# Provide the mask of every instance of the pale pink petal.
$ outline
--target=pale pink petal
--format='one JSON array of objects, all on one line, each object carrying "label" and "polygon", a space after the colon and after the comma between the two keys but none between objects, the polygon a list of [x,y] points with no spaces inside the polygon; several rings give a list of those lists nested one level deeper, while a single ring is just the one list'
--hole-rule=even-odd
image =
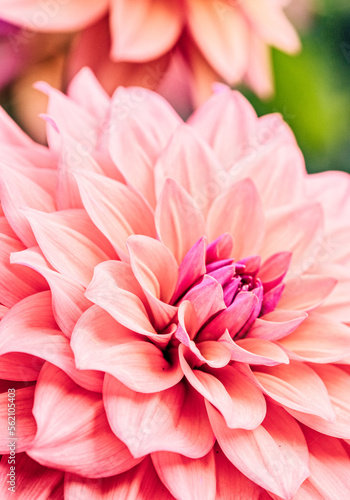
[{"label": "pale pink petal", "polygon": [[244,18],[234,5],[223,2],[217,3],[204,0],[187,0],[189,29],[198,46],[205,57],[218,74],[231,84],[237,83],[242,77],[246,67],[247,59],[248,26]]},{"label": "pale pink petal", "polygon": [[243,474],[228,460],[218,444],[215,444],[214,449],[214,453],[216,468],[216,500],[262,500],[260,496],[261,489]]},{"label": "pale pink petal", "polygon": [[[58,366],[83,387],[93,391],[102,391],[102,374],[90,371],[80,371],[76,369],[72,350],[67,337],[58,329],[52,313],[51,292],[41,292],[24,299],[10,309],[1,322],[0,327],[0,354],[19,352],[29,354],[43,359]],[[37,366],[34,358],[33,369]]]},{"label": "pale pink petal", "polygon": [[75,500],[89,498],[93,498],[107,500],[115,500],[119,499],[128,500],[151,500],[149,499],[173,500],[174,498],[165,487],[158,477],[150,458],[146,457],[140,464],[125,472],[108,478],[91,479],[67,473],[65,476],[65,483],[64,496],[65,500]]},{"label": "pale pink petal", "polygon": [[170,362],[165,359],[161,350],[152,343],[145,341],[143,337],[129,330],[118,323],[102,309],[97,306],[92,306],[82,315],[73,332],[71,344],[75,357],[76,366],[81,370],[90,369],[108,373],[115,377],[132,390],[145,393],[150,393],[164,390],[175,385],[183,376],[176,353],[176,349],[169,350]]},{"label": "pale pink petal", "polygon": [[[237,467],[241,472],[255,483],[287,500],[291,499],[305,479],[309,476],[308,461],[308,451],[304,437],[297,423],[284,409],[269,403],[267,414],[262,424],[254,430],[234,429],[229,429],[221,415],[214,407],[207,403],[209,416],[213,429],[221,448],[231,463]],[[293,441],[289,437],[293,435]]]},{"label": "pale pink petal", "polygon": [[307,310],[311,310],[319,306],[331,293],[337,283],[336,279],[330,276],[322,276],[305,274],[301,276],[293,277],[292,273],[289,278],[287,278],[282,296],[279,303],[279,307],[283,309]]},{"label": "pale pink petal", "polygon": [[288,270],[292,255],[292,252],[280,252],[274,255],[273,255],[266,260],[260,267],[258,275],[261,280],[264,287],[264,291],[268,291],[279,284],[283,279]]},{"label": "pale pink petal", "polygon": [[270,48],[266,44],[253,30],[249,30],[248,57],[249,63],[246,69],[243,79],[244,84],[251,88],[257,95],[261,99],[270,99],[274,94],[274,78],[272,64],[272,60]]},{"label": "pale pink petal", "polygon": [[67,95],[79,105],[83,107],[94,116],[98,116],[101,120],[108,115],[107,114],[110,102],[110,98],[92,71],[89,67],[84,67],[79,72],[70,82],[67,91]]},{"label": "pale pink petal", "polygon": [[[38,500],[61,500],[63,497],[63,487],[64,473],[57,470],[44,467],[29,457],[24,453],[16,454],[15,461],[15,493],[8,490],[9,485],[4,479],[0,484],[0,492],[1,498],[8,499],[15,498],[19,500],[27,500],[30,498]],[[3,455],[0,465],[0,476],[5,478],[10,471],[11,464],[8,463],[9,455]]]},{"label": "pale pink petal", "polygon": [[30,268],[34,269],[44,277],[49,284],[52,295],[52,308],[55,319],[61,330],[70,338],[73,329],[77,321],[81,315],[87,308],[91,306],[91,302],[84,296],[85,288],[77,282],[68,276],[58,273],[52,269],[38,247],[34,247],[29,249],[11,254],[11,264],[21,264]]},{"label": "pale pink petal", "polygon": [[152,454],[152,460],[158,475],[168,489],[177,500],[215,500],[216,496],[216,483],[214,453],[211,450],[205,457],[194,459],[188,458],[182,455],[165,451],[161,451]]},{"label": "pale pink petal", "polygon": [[164,148],[174,131],[181,121],[171,106],[161,97],[145,89],[134,87],[125,88],[119,88],[112,97],[110,122],[108,138],[110,155],[128,183],[135,187],[147,200],[153,207],[155,203],[153,169],[160,152]]},{"label": "pale pink petal", "polygon": [[169,0],[165,2],[162,0],[145,0],[131,4],[126,0],[114,0],[111,4],[111,12],[110,23],[113,41],[111,51],[111,57],[117,61],[127,61],[142,62],[156,58],[168,51],[175,45],[181,33],[183,21],[183,14],[182,7],[177,0]]},{"label": "pale pink petal", "polygon": [[56,31],[60,32],[65,31],[76,31],[95,21],[105,13],[109,4],[109,0],[104,0],[97,2],[94,0],[84,0],[84,4],[79,0],[71,0],[68,2],[49,3],[40,5],[36,0],[2,0],[0,8],[0,17],[16,25],[18,24],[34,31]]},{"label": "pale pink petal", "polygon": [[218,194],[222,191],[223,187],[219,180],[219,174],[222,168],[213,151],[204,140],[197,136],[194,130],[186,124],[182,124],[173,133],[169,142],[166,147],[160,155],[155,167],[155,172],[156,194],[159,196],[163,188],[164,183],[167,178],[171,178],[178,182],[191,196],[196,206],[206,215],[210,206]]},{"label": "pale pink petal", "polygon": [[[9,453],[9,449],[8,445],[11,440],[11,435],[16,437],[15,449],[16,453],[20,453],[28,448],[36,433],[36,424],[32,412],[35,386],[16,389],[15,393],[6,391],[0,395],[0,453],[5,454]],[[14,394],[13,402],[8,395]],[[14,426],[14,431],[8,428]]]},{"label": "pale pink petal", "polygon": [[303,360],[318,363],[330,363],[338,361],[350,355],[350,328],[337,321],[315,313],[311,313],[307,319],[292,333],[288,336],[280,340],[280,345],[286,348],[290,357],[296,354],[295,359]]},{"label": "pale pink petal", "polygon": [[197,392],[188,387],[184,381],[169,389],[152,394],[144,394],[132,391],[112,377],[107,377],[103,392],[107,417],[113,431],[128,447],[134,457],[140,457],[156,451],[168,451],[178,453],[191,458],[199,458],[204,456],[212,449],[215,439],[209,423],[203,399]]},{"label": "pale pink petal", "polygon": [[[139,462],[131,456],[127,447],[111,432],[105,413],[101,395],[85,390],[78,386],[63,372],[54,366],[47,363],[42,370],[36,387],[33,412],[38,428],[36,436],[27,452],[29,456],[43,465],[56,468],[94,478],[111,476],[128,470]],[[79,418],[72,418],[72,415],[79,415]]]},{"label": "pale pink petal", "polygon": [[155,216],[157,231],[162,242],[171,250],[177,261],[180,264],[187,253],[198,240],[205,235],[206,230],[204,218],[201,213],[185,190],[176,182],[171,179],[167,179],[165,183],[158,202]]},{"label": "pale pink petal", "polygon": [[16,303],[22,299],[34,293],[48,289],[47,284],[39,274],[32,270],[27,269],[22,266],[11,265],[10,260],[10,253],[24,250],[24,245],[18,240],[0,233],[0,300],[2,304],[8,307],[12,307]]},{"label": "pale pink petal", "polygon": [[231,360],[254,365],[274,366],[282,363],[287,364],[289,363],[289,359],[287,355],[279,346],[268,340],[248,338],[234,342],[228,332],[227,330],[226,333],[220,337],[219,341],[223,343],[229,349],[231,356]]},{"label": "pale pink petal", "polygon": [[[84,211],[77,209],[67,210],[48,214],[30,209],[22,209],[22,211],[30,223],[42,252],[53,267],[58,271],[73,278],[83,286],[87,286],[92,279],[94,267],[99,263],[108,259],[111,253],[107,254],[103,251],[102,239],[103,237],[92,223]],[[104,245],[106,250],[109,248]]]},{"label": "pale pink petal", "polygon": [[32,381],[37,380],[38,377],[43,364],[44,364],[44,360],[26,353],[12,352],[0,356],[0,378],[16,381]]},{"label": "pale pink petal", "polygon": [[180,346],[179,351],[180,363],[185,376],[189,382],[202,396],[216,407],[224,417],[227,424],[230,428],[237,428],[254,429],[261,423],[265,416],[266,410],[265,400],[260,390],[256,387],[243,375],[236,370],[234,366],[229,366],[207,373],[197,369],[191,369],[185,357],[185,351],[184,346]]},{"label": "pale pink petal", "polygon": [[346,438],[350,439],[350,406],[349,402],[350,384],[350,375],[341,369],[331,365],[326,366],[320,365],[312,365],[312,367],[325,384],[333,407],[336,415],[334,422],[328,422],[315,415],[310,415],[292,410],[288,410],[291,415],[298,420],[309,427],[323,434],[340,438]]},{"label": "pale pink petal", "polygon": [[309,316],[304,312],[275,309],[276,310],[260,318],[257,318],[247,334],[247,338],[255,338],[264,339],[272,341],[278,340],[290,334]]},{"label": "pale pink petal", "polygon": [[349,457],[344,448],[339,440],[326,436],[317,433],[305,428],[305,434],[309,450],[311,476],[303,483],[293,499],[298,500],[330,500],[348,498],[350,494]]},{"label": "pale pink petal", "polygon": [[153,211],[140,195],[123,184],[112,179],[97,174],[87,173],[81,171],[73,174],[77,182],[84,207],[92,221],[109,240],[117,252],[123,255],[127,252],[126,245],[126,241],[129,236],[135,234],[142,234],[153,237],[156,236]]},{"label": "pale pink petal", "polygon": [[208,215],[208,227],[209,241],[214,240],[222,234],[227,232],[233,236],[234,240],[234,247],[233,254],[236,259],[242,258],[257,253],[260,248],[264,235],[264,216],[260,198],[256,189],[251,180],[247,179],[233,185],[215,199]]},{"label": "pale pink petal", "polygon": [[[245,153],[248,142],[256,133],[256,127],[258,119],[254,109],[246,98],[236,91],[231,91],[229,87],[223,87],[221,92],[217,92],[193,113],[188,122],[214,150],[226,170],[229,170],[240,157]],[[222,176],[222,182],[224,183],[228,177]]]},{"label": "pale pink petal", "polygon": [[320,262],[316,267],[315,272],[320,275],[329,277],[330,275],[338,281],[331,293],[326,298],[318,309],[318,312],[336,320],[346,323],[350,323],[350,310],[349,306],[350,298],[350,272],[344,268],[344,266],[337,264],[329,264]]}]

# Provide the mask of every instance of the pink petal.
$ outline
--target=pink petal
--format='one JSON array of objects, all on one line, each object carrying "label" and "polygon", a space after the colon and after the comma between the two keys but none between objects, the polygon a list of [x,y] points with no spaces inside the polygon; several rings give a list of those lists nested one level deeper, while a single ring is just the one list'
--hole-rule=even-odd
[{"label": "pink petal", "polygon": [[341,369],[331,365],[326,366],[322,365],[312,365],[313,369],[323,381],[327,389],[333,407],[336,415],[334,422],[329,422],[315,415],[311,415],[291,410],[288,410],[291,415],[298,420],[309,427],[323,434],[340,438],[346,438],[350,439],[350,406],[349,401],[350,379],[350,375]]},{"label": "pink petal", "polygon": [[210,426],[202,397],[192,389],[187,387],[186,382],[181,382],[175,386],[163,391],[151,394],[144,394],[132,391],[112,377],[107,377],[104,388],[104,402],[108,419],[113,431],[128,447],[134,457],[140,457],[156,451],[166,451],[178,453],[191,458],[199,458],[204,456],[212,449],[215,439]]},{"label": "pink petal", "polygon": [[54,316],[57,323],[65,335],[70,336],[77,321],[81,315],[87,308],[91,306],[91,302],[84,296],[85,288],[74,280],[53,270],[46,260],[38,247],[34,247],[20,252],[13,253],[11,256],[11,263],[24,265],[36,270],[46,279],[49,284],[52,295],[52,307]]},{"label": "pink petal", "polygon": [[[7,446],[11,440],[11,434],[8,428],[12,426],[12,421],[16,432],[12,434],[16,436],[15,452],[20,453],[28,448],[36,433],[36,424],[32,412],[35,385],[18,389],[14,392],[5,392],[0,395],[0,451],[3,455],[9,453],[9,447]],[[13,405],[8,398],[8,394],[14,394]]]},{"label": "pink petal", "polygon": [[234,342],[227,331],[219,340],[221,342],[229,349],[231,356],[231,360],[254,365],[274,366],[282,363],[289,364],[289,359],[286,353],[282,349],[272,342],[262,339],[247,338]]},{"label": "pink petal", "polygon": [[242,96],[238,91],[232,91],[227,87],[221,92],[214,93],[203,105],[198,108],[190,118],[188,122],[214,150],[226,170],[229,170],[234,164],[245,152],[249,138],[254,136],[258,119],[255,111],[247,99]]},{"label": "pink petal", "polygon": [[45,361],[29,354],[14,352],[12,353],[8,353],[0,356],[0,378],[16,381],[32,381],[37,380],[42,366]]},{"label": "pink petal", "polygon": [[304,480],[309,476],[308,463],[308,451],[304,437],[297,423],[284,409],[269,403],[267,414],[262,424],[253,430],[229,429],[219,412],[209,404],[207,405],[210,421],[220,446],[227,457],[241,472],[255,483],[270,491],[285,500],[290,500]]},{"label": "pink petal", "polygon": [[[15,473],[16,477],[15,484],[15,495],[8,489],[9,485],[4,479],[0,484],[0,492],[1,498],[8,499],[12,497],[21,500],[28,500],[29,498],[41,500],[47,499],[54,500],[61,500],[63,497],[63,488],[64,474],[60,471],[44,467],[29,457],[24,453],[16,454],[15,463]],[[3,455],[0,465],[0,476],[5,478],[10,471],[9,467],[12,466],[8,463],[9,455]]]},{"label": "pink petal", "polygon": [[[42,292],[24,299],[13,307],[2,320],[0,326],[0,353],[5,354],[13,352],[20,352],[38,357],[50,362],[59,367],[63,370],[78,383],[89,390],[101,392],[102,384],[102,376],[96,372],[88,371],[80,371],[76,369],[72,350],[66,337],[57,327],[52,313],[51,298],[51,292]],[[37,367],[35,357],[32,362],[33,368]]]},{"label": "pink petal", "polygon": [[216,483],[214,453],[211,450],[205,457],[194,459],[185,457],[179,454],[165,451],[161,451],[152,454],[152,460],[158,475],[168,489],[177,500],[215,500],[216,496]]},{"label": "pink petal", "polygon": [[65,500],[76,500],[86,498],[93,498],[107,500],[114,500],[118,499],[129,500],[148,500],[152,499],[173,500],[174,498],[166,489],[158,477],[150,458],[146,457],[140,464],[129,470],[121,474],[107,478],[91,479],[82,477],[72,474],[66,473],[65,478],[65,485],[64,496]]},{"label": "pink petal", "polygon": [[89,67],[84,67],[70,82],[67,91],[68,96],[79,105],[88,110],[93,116],[98,116],[102,121],[107,115],[110,103],[110,98],[92,71]]},{"label": "pink petal", "polygon": [[[329,421],[334,420],[335,416],[326,388],[323,382],[311,368],[304,363],[291,361],[289,365],[281,365],[270,367],[264,366],[260,366],[254,373],[255,378],[262,390],[266,394],[275,401],[284,406],[291,409],[319,416]],[[239,365],[240,370],[249,375],[243,365]]]},{"label": "pink petal", "polygon": [[97,174],[80,172],[74,174],[76,179],[85,209],[93,222],[108,239],[112,244],[117,252],[123,255],[126,253],[126,241],[129,236],[135,234],[142,234],[153,237],[156,236],[153,211],[140,195],[126,186],[112,179],[109,179]]},{"label": "pink petal", "polygon": [[109,373],[131,389],[143,393],[150,393],[164,390],[175,385],[183,376],[176,353],[175,349],[169,351],[171,362],[165,360],[162,351],[153,344],[144,340],[142,336],[132,332],[118,323],[108,314],[97,306],[93,306],[82,315],[73,332],[71,343],[78,369],[82,370],[91,369]]},{"label": "pink petal", "polygon": [[223,259],[228,259],[232,254],[234,244],[232,236],[228,233],[224,233],[211,243],[208,245],[206,259],[206,263],[209,264],[216,262]]},{"label": "pink petal", "polygon": [[254,429],[261,423],[265,416],[266,408],[265,401],[261,391],[254,386],[247,378],[239,373],[234,366],[227,366],[218,370],[209,373],[196,369],[191,369],[185,357],[185,347],[181,345],[179,349],[179,354],[181,366],[186,378],[189,382],[202,396],[216,407],[222,414],[227,424],[231,428],[239,428]]},{"label": "pink petal", "polygon": [[83,5],[80,0],[56,3],[38,7],[38,3],[33,0],[4,0],[1,4],[1,17],[11,23],[18,25],[37,31],[56,31],[60,32],[65,31],[77,31],[101,17],[106,10],[109,2],[106,0],[96,3],[95,0],[85,0]]},{"label": "pink petal", "polygon": [[23,250],[24,245],[16,239],[10,237],[0,233],[0,300],[2,304],[8,307],[12,307],[16,303],[22,299],[34,293],[47,289],[47,284],[43,278],[36,272],[16,265],[10,265],[10,253]]},{"label": "pink petal", "polygon": [[313,312],[294,332],[280,340],[280,345],[286,348],[290,357],[301,360],[310,361],[316,363],[330,363],[338,361],[350,354],[350,328],[337,321],[331,319]]},{"label": "pink petal", "polygon": [[251,180],[247,179],[233,185],[215,199],[208,215],[208,226],[209,240],[211,241],[218,237],[222,234],[227,232],[233,236],[234,240],[234,249],[233,254],[236,259],[242,258],[248,255],[256,254],[259,250],[264,234],[264,217],[261,202],[257,191]]},{"label": "pink petal", "polygon": [[284,290],[279,305],[280,308],[302,310],[310,310],[318,306],[329,296],[336,285],[337,282],[335,278],[313,275],[304,275],[295,277],[292,276],[286,280]]},{"label": "pink petal", "polygon": [[260,495],[261,489],[255,483],[250,480],[235,467],[233,465],[226,457],[217,443],[214,447],[214,453],[216,468],[216,479],[217,483],[216,488],[216,500],[239,500],[243,499],[256,500],[261,500]]},{"label": "pink petal", "polygon": [[247,338],[257,338],[272,341],[278,340],[290,334],[309,316],[304,312],[276,309],[276,310],[260,318],[256,319],[253,325],[247,334]]},{"label": "pink petal", "polygon": [[[112,97],[109,140],[109,149],[111,157],[129,184],[136,188],[153,207],[155,202],[153,168],[161,150],[164,148],[174,131],[181,121],[172,108],[165,100],[156,94],[145,89],[130,87],[126,89],[120,87]],[[137,143],[139,148],[134,148]]]},{"label": "pink petal", "polygon": [[[130,4],[125,0],[118,0],[111,3],[111,15],[110,22],[113,42],[111,50],[111,57],[117,61],[125,61],[144,62],[160,56],[172,48],[175,44],[181,33],[183,21],[183,13],[181,7],[176,0],[170,0],[166,2],[162,0],[149,0],[136,3],[132,7],[132,11],[130,11]],[[158,36],[154,36],[156,32]]]},{"label": "pink petal", "polygon": [[258,276],[261,280],[264,287],[264,291],[268,291],[278,285],[282,281],[288,270],[289,266],[292,256],[292,252],[279,252],[266,260],[260,267]]},{"label": "pink petal", "polygon": [[336,320],[346,323],[350,323],[350,312],[349,308],[350,294],[350,272],[345,270],[345,266],[334,264],[317,266],[317,273],[326,276],[331,276],[338,280],[333,290],[326,298],[318,309],[318,312]]},{"label": "pink petal", "polygon": [[[63,372],[54,366],[47,363],[42,370],[36,388],[33,412],[38,428],[36,436],[28,452],[29,456],[43,465],[82,475],[88,477],[108,477],[128,470],[139,462],[131,456],[126,446],[111,432],[105,413],[101,396],[78,386]],[[71,415],[80,415],[74,420]]]},{"label": "pink petal", "polygon": [[177,261],[180,264],[187,253],[192,247],[205,233],[205,222],[203,217],[191,198],[187,193],[178,183],[171,179],[167,179],[165,183],[157,205],[156,214],[156,221],[157,231],[162,242],[171,250]]},{"label": "pink petal", "polygon": [[195,133],[191,127],[186,124],[183,124],[174,131],[168,144],[160,155],[155,168],[156,191],[158,198],[162,190],[164,183],[167,178],[171,178],[178,182],[189,194],[192,198],[196,206],[206,215],[211,204],[218,194],[222,191],[223,187],[220,183],[218,175],[222,168],[218,160],[210,147]]},{"label": "pink petal", "polygon": [[39,245],[43,253],[52,266],[61,273],[72,277],[82,285],[87,286],[92,279],[94,267],[99,263],[109,259],[109,255],[102,250],[103,246],[102,236],[89,219],[84,211],[78,209],[61,211],[49,214],[30,209],[21,209],[30,223],[34,232]]}]

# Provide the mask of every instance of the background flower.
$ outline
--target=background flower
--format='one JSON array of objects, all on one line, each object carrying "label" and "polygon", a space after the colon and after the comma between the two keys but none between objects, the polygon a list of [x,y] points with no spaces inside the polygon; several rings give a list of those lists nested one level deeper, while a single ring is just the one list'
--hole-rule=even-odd
[{"label": "background flower", "polygon": [[[0,364],[4,391],[16,381],[18,404],[18,450],[21,454],[17,485],[28,483],[26,495],[41,492],[44,498],[62,498],[64,477],[64,498],[113,496],[136,498],[265,498],[302,499],[314,495],[330,500],[349,496],[349,343],[349,175],[337,172],[308,176],[293,134],[278,114],[260,117],[240,94],[223,87],[184,124],[162,97],[141,87],[119,88],[110,100],[87,68],[72,81],[68,97],[45,84],[37,86],[49,95],[47,148],[31,142],[3,113],[2,117],[1,222],[0,299],[4,316],[0,325]],[[26,482],[36,473],[46,481]],[[1,466],[5,475],[6,455]]]}]

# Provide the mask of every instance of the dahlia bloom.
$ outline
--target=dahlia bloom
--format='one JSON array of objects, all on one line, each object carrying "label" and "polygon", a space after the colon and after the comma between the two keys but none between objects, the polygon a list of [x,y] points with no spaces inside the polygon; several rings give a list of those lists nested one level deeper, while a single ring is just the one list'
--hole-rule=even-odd
[{"label": "dahlia bloom", "polygon": [[[38,87],[50,96],[46,118],[49,147],[39,146],[26,137],[3,112],[0,116],[1,136],[0,300],[1,304],[0,342],[1,408],[5,408],[8,388],[16,388],[16,487],[19,498],[62,499],[95,499],[268,500],[344,499],[350,496],[350,465],[347,445],[350,441],[350,336],[349,279],[350,183],[348,174],[335,172],[307,175],[301,153],[292,134],[278,114],[258,118],[249,103],[240,94],[222,86],[185,124],[161,96],[143,88],[119,88],[110,100],[88,69],[82,70],[72,83],[67,96],[41,82]],[[1,476],[8,474],[7,412],[1,411]],[[8,498],[6,480],[0,482],[1,498]]]},{"label": "dahlia bloom", "polygon": [[175,47],[190,66],[196,97],[211,93],[211,82],[220,79],[232,85],[243,81],[261,96],[269,95],[273,88],[268,47],[273,46],[290,54],[299,50],[299,39],[292,25],[285,15],[283,10],[290,0],[184,0],[136,0],[68,0],[0,0],[0,17],[26,28],[45,32],[84,31],[71,63],[71,71],[82,65],[92,66],[107,89],[113,91],[117,85],[132,84],[137,80],[141,86],[148,86],[150,80],[159,81],[164,75],[170,59],[171,51]]}]

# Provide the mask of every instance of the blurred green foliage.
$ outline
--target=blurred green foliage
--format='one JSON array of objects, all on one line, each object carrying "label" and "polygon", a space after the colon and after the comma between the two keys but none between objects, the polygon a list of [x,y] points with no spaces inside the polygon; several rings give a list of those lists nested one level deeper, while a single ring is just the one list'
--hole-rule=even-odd
[{"label": "blurred green foliage", "polygon": [[273,60],[276,90],[274,98],[266,102],[261,101],[248,91],[243,91],[260,115],[272,112],[280,112],[293,130],[305,157],[308,171],[313,172],[332,169],[350,171],[350,4],[350,0],[324,0],[308,31],[301,35],[303,47],[302,53],[294,57],[275,51],[273,53]]}]

